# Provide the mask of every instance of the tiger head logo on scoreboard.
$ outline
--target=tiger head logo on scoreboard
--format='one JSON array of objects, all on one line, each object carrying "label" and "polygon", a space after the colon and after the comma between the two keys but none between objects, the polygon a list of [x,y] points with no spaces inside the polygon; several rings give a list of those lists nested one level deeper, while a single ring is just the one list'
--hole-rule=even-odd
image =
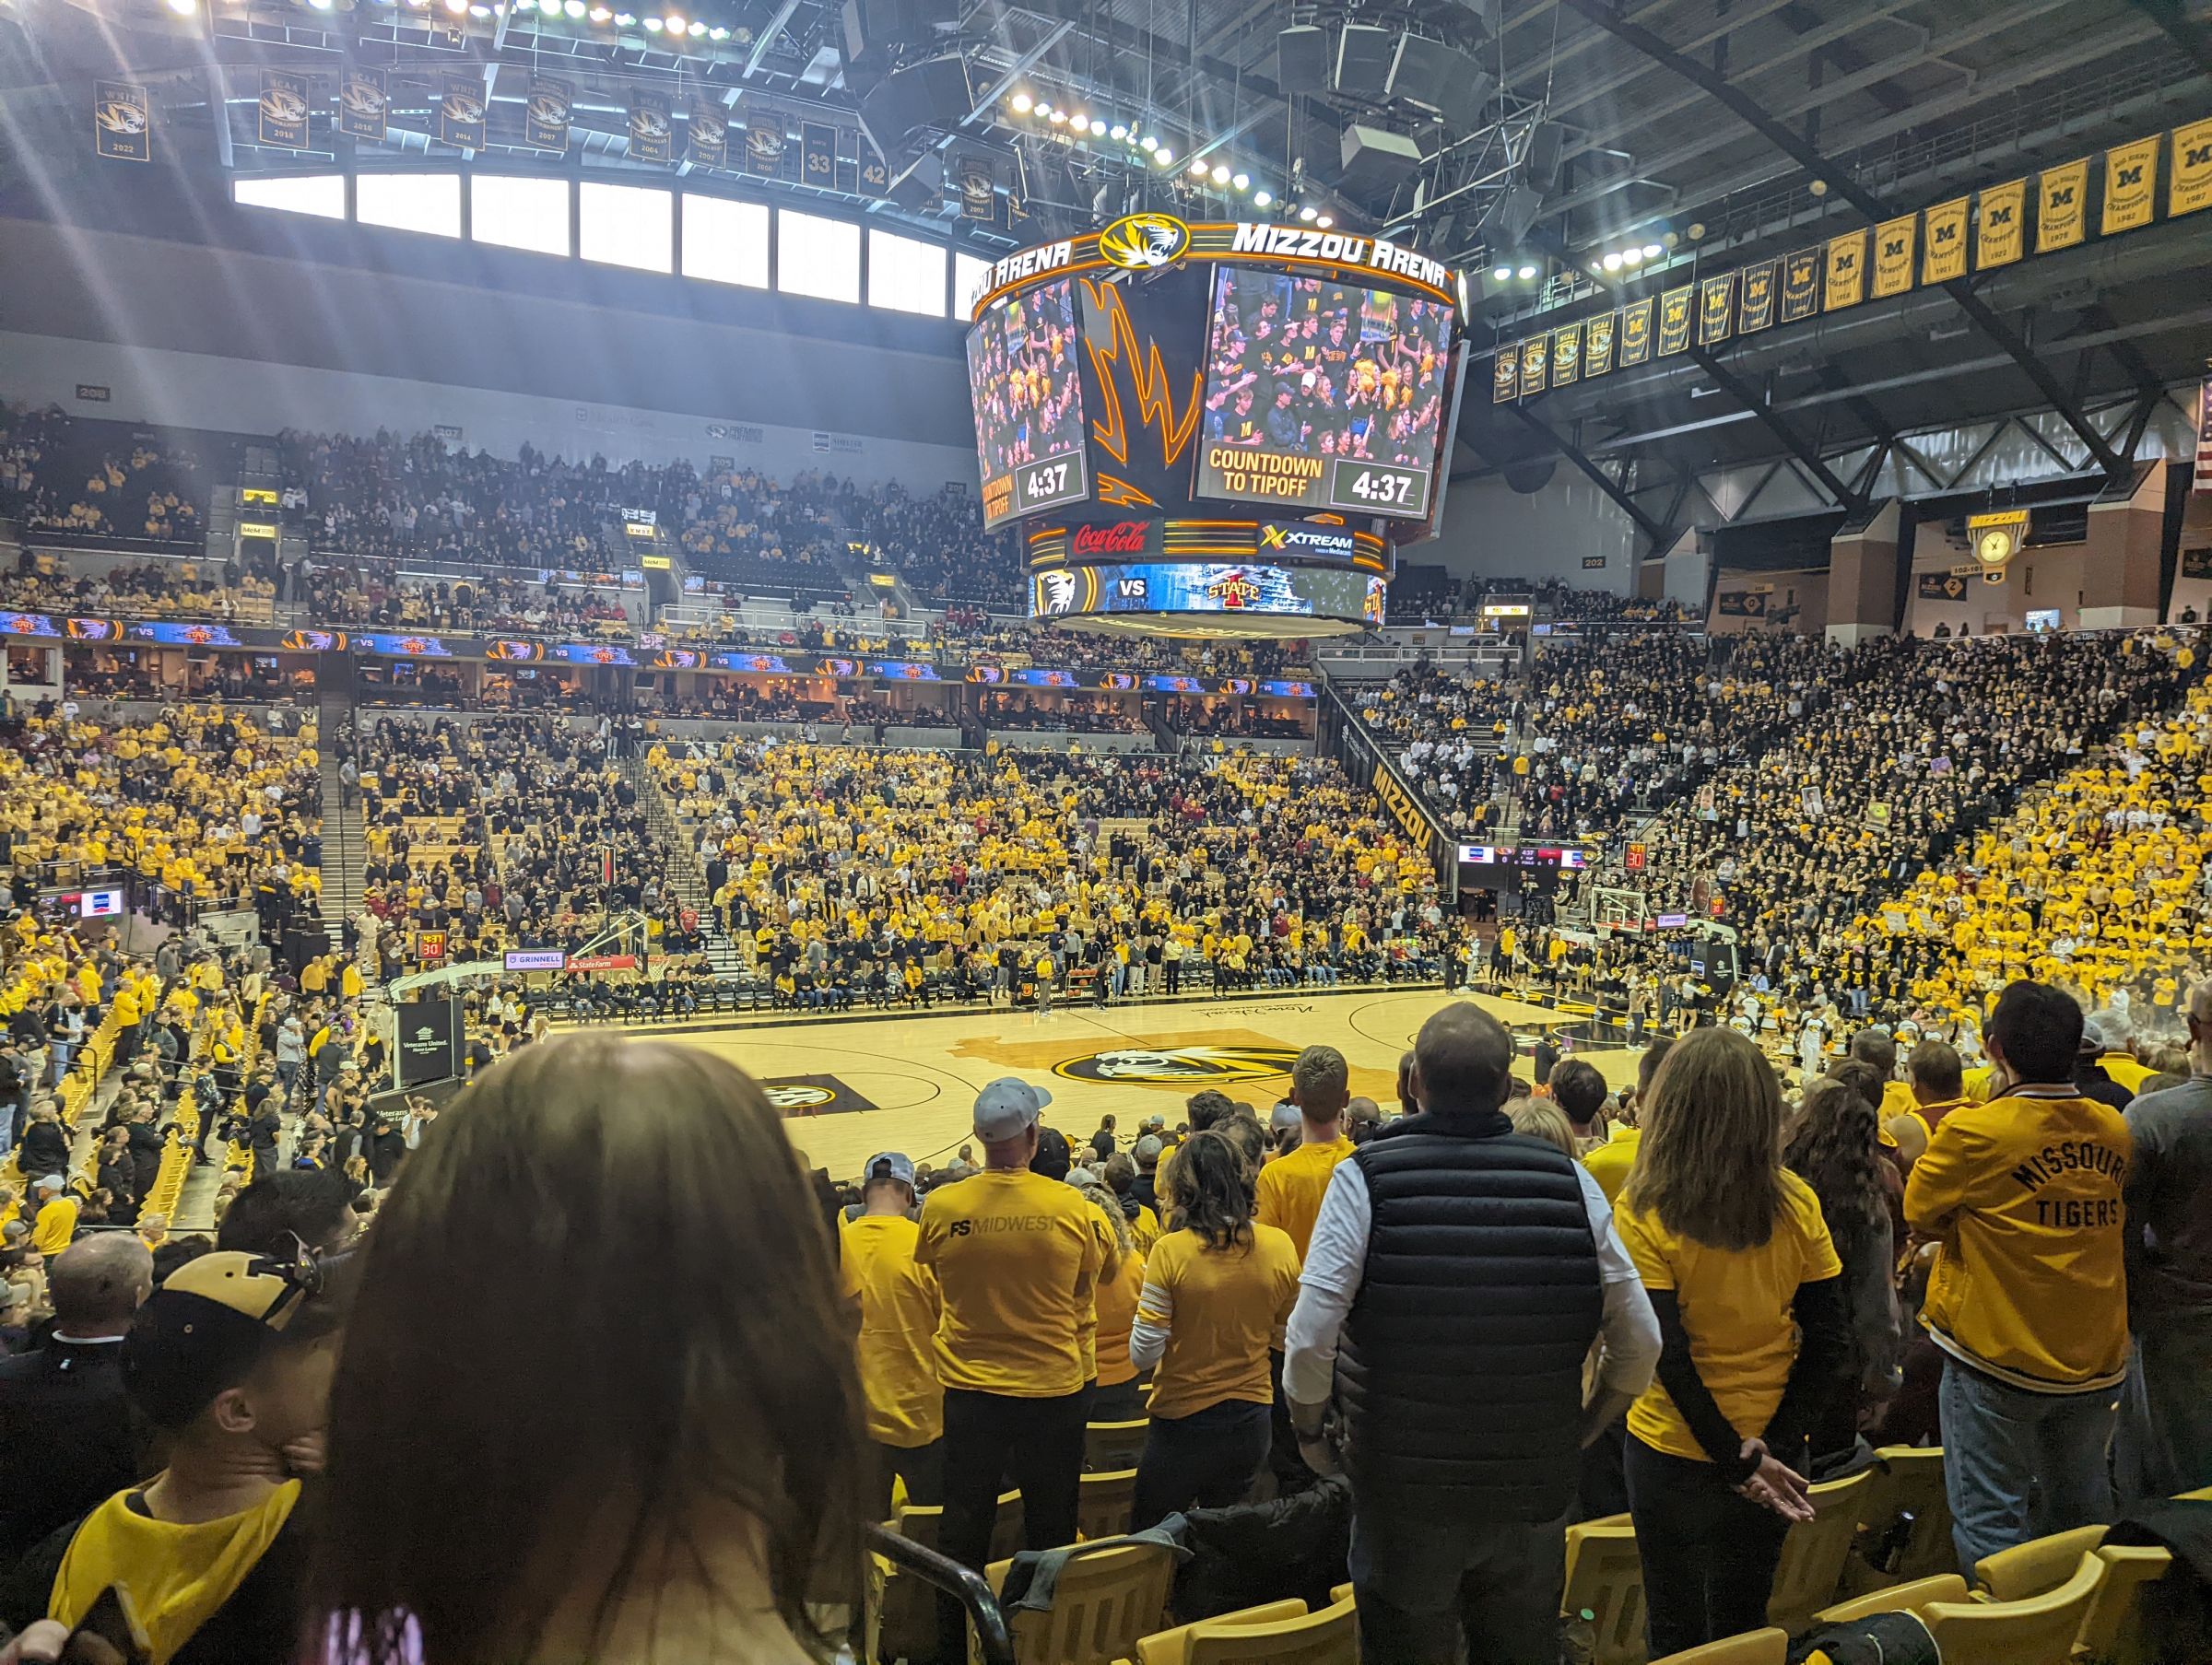
[{"label": "tiger head logo on scoreboard", "polygon": [[1162,213],[1146,212],[1123,217],[1107,226],[1099,235],[1099,254],[1111,264],[1125,270],[1146,270],[1166,266],[1182,258],[1191,246],[1190,228],[1179,218]]}]

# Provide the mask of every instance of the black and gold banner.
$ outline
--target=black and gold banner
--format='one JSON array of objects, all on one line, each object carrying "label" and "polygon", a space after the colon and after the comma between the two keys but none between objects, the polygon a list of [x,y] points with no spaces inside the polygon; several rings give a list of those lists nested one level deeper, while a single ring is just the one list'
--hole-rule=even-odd
[{"label": "black and gold banner", "polygon": [[573,105],[573,83],[554,77],[534,76],[529,84],[525,111],[524,137],[526,145],[533,148],[563,152],[567,151]]},{"label": "black and gold banner", "polygon": [[1648,298],[1625,306],[1621,311],[1619,362],[1624,368],[1644,364],[1652,355],[1655,302]]},{"label": "black and gold banner", "polygon": [[1583,335],[1582,325],[1578,322],[1553,331],[1551,381],[1555,387],[1564,387],[1579,380],[1581,375]]},{"label": "black and gold banner", "polygon": [[2212,205],[2212,118],[2173,129],[2173,154],[2169,183],[2167,213],[2171,217],[2195,212]]},{"label": "black and gold banner", "polygon": [[836,133],[833,127],[824,123],[804,123],[802,126],[802,183],[824,189],[834,189],[836,168]]},{"label": "black and gold banner", "polygon": [[1984,189],[1980,194],[1977,208],[1977,241],[1974,268],[1981,272],[2018,262],[2025,254],[2025,234],[2027,182],[2024,178]]},{"label": "black and gold banner", "polygon": [[101,158],[149,163],[151,135],[150,100],[147,87],[96,79],[93,89],[96,155]]},{"label": "black and gold banner", "polygon": [[1967,229],[1971,199],[1963,196],[1929,207],[1926,212],[1926,239],[1923,255],[1922,281],[1926,284],[1939,284],[1964,278],[1967,271]]},{"label": "black and gold banner", "polygon": [[[887,161],[864,134],[860,139],[858,180],[861,193],[876,197],[886,196],[889,188],[889,175]],[[1009,193],[1009,222],[1015,218],[1015,197]]]},{"label": "black and gold banner", "polygon": [[441,142],[454,147],[472,151],[483,149],[485,140],[486,100],[484,85],[479,74],[453,74],[443,76],[438,111],[438,135]]},{"label": "black and gold banner", "polygon": [[1720,592],[1716,598],[1716,610],[1719,616],[1751,618],[1765,618],[1771,593],[1767,592],[1737,591]]},{"label": "black and gold banner", "polygon": [[982,158],[963,158],[959,166],[959,191],[960,217],[965,222],[995,223],[998,218],[998,193],[994,170]]},{"label": "black and gold banner", "polygon": [[1783,257],[1780,315],[1783,322],[1797,322],[1814,315],[1819,311],[1820,278],[1825,254],[1824,248],[1817,247],[1792,252]]},{"label": "black and gold banner", "polygon": [[1522,343],[1521,368],[1521,392],[1524,396],[1543,393],[1547,385],[1549,335],[1537,335]]},{"label": "black and gold banner", "polygon": [[775,177],[781,172],[785,144],[784,122],[780,113],[755,109],[747,112],[746,156],[747,170],[759,177]]},{"label": "black and gold banner", "polygon": [[1736,275],[1734,271],[1702,279],[1700,287],[1698,338],[1700,346],[1709,346],[1726,341],[1731,335],[1734,319]]},{"label": "black and gold banner", "polygon": [[1885,299],[1905,292],[1912,287],[1918,215],[1907,215],[1881,224],[1876,230],[1874,272],[1871,294],[1874,299]]},{"label": "black and gold banner", "polygon": [[1518,397],[1521,352],[1520,344],[1505,344],[1498,347],[1494,362],[1493,387],[1493,403],[1499,405],[1510,403]]},{"label": "black and gold banner", "polygon": [[674,127],[671,98],[667,91],[659,88],[639,88],[632,89],[629,106],[628,154],[632,160],[665,165],[674,158]]},{"label": "black and gold banner", "polygon": [[2160,136],[2154,135],[2107,150],[2100,231],[2106,236],[2150,224],[2154,215],[2155,191]]},{"label": "black and gold banner", "polygon": [[2036,251],[2040,255],[2079,244],[2087,234],[2088,158],[2043,171],[2038,175],[2038,213]]},{"label": "black and gold banner", "polygon": [[1587,320],[1584,326],[1583,373],[1586,379],[1606,374],[1612,369],[1614,361],[1618,314],[1610,311]]},{"label": "black and gold banner", "polygon": [[1827,245],[1824,292],[1824,310],[1830,312],[1857,305],[1865,297],[1867,232],[1864,229],[1830,240]]},{"label": "black and gold banner", "polygon": [[1770,260],[1745,268],[1742,274],[1742,289],[1739,306],[1738,334],[1747,334],[1766,329],[1774,322],[1778,262]]},{"label": "black and gold banner", "polygon": [[688,130],[688,158],[696,166],[720,168],[727,166],[728,113],[725,106],[717,101],[702,99],[695,101],[690,111]]},{"label": "black and gold banner", "polygon": [[339,132],[354,138],[382,143],[387,135],[389,93],[384,71],[364,66],[347,66],[341,75],[335,123]]},{"label": "black and gold banner", "polygon": [[1696,286],[1690,285],[1662,292],[1660,299],[1657,352],[1662,357],[1684,353],[1689,345],[1695,316]]},{"label": "black and gold banner", "polygon": [[297,149],[308,148],[312,109],[311,77],[304,73],[274,69],[262,70],[257,108],[257,135],[259,143],[266,147]]},{"label": "black and gold banner", "polygon": [[1967,598],[1970,580],[1959,574],[1932,572],[1916,575],[1916,592],[1919,599],[1960,602]]}]

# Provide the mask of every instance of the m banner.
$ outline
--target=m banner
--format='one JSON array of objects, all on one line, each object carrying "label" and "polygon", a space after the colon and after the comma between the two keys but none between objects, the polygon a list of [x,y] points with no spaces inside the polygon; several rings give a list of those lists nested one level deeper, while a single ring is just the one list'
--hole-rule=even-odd
[{"label": "m banner", "polygon": [[727,110],[718,101],[701,99],[695,101],[690,109],[688,131],[688,157],[694,165],[719,168],[727,166]]},{"label": "m banner", "polygon": [[1967,271],[1967,230],[1970,199],[1963,196],[1929,207],[1926,212],[1926,239],[1923,257],[1922,281],[1925,284],[1939,284],[1964,278]]},{"label": "m banner", "polygon": [[1728,340],[1733,329],[1736,273],[1731,272],[1703,278],[1700,286],[1698,340],[1700,346],[1711,346]]},{"label": "m banner", "polygon": [[1583,374],[1586,379],[1606,374],[1613,368],[1618,313],[1607,312],[1587,320],[1584,326]]},{"label": "m banner", "polygon": [[529,83],[525,108],[524,140],[530,148],[563,152],[567,150],[573,102],[573,85],[567,80],[535,76]]},{"label": "m banner", "polygon": [[836,171],[836,130],[825,123],[803,123],[802,127],[802,184],[826,189],[834,189]]},{"label": "m banner", "polygon": [[1908,215],[1885,222],[1876,229],[1875,264],[1871,296],[1876,299],[1886,299],[1904,292],[1912,287],[1914,255],[1918,219],[1916,215]]},{"label": "m banner", "polygon": [[262,70],[257,110],[257,136],[260,144],[273,148],[307,149],[311,125],[311,76],[301,72],[273,69]]},{"label": "m banner", "polygon": [[1569,386],[1581,377],[1582,351],[1582,327],[1579,322],[1553,331],[1552,354],[1552,383],[1555,388]]},{"label": "m banner", "polygon": [[447,75],[443,76],[438,111],[438,136],[441,142],[454,147],[471,151],[481,150],[485,143],[486,100],[484,84],[478,73]]},{"label": "m banner", "polygon": [[2041,171],[2038,177],[2038,216],[2036,251],[2040,255],[2080,244],[2086,233],[2088,159],[2085,158],[2060,167]]},{"label": "m banner", "polygon": [[1820,276],[1824,255],[1823,248],[1816,247],[1789,253],[1783,257],[1781,319],[1783,322],[1797,322],[1815,315],[1819,309]]},{"label": "m banner", "polygon": [[1619,362],[1624,368],[1641,365],[1650,358],[1653,346],[1654,301],[1648,298],[1625,306],[1621,311]]},{"label": "m banner", "polygon": [[1742,278],[1738,334],[1747,334],[1769,328],[1774,321],[1777,261],[1767,261],[1744,268]]},{"label": "m banner", "polygon": [[2105,235],[2140,228],[2153,219],[2158,158],[2161,137],[2154,135],[2113,147],[2106,152],[2100,232]]},{"label": "m banner", "polygon": [[384,70],[362,66],[347,66],[340,76],[336,121],[337,131],[350,137],[382,143],[386,138],[389,106],[388,88]]},{"label": "m banner", "polygon": [[1499,405],[1511,403],[1519,395],[1520,349],[1518,344],[1505,344],[1498,347],[1494,360],[1493,383],[1493,403]]},{"label": "m banner", "polygon": [[1867,231],[1861,229],[1832,239],[1827,243],[1824,310],[1830,312],[1859,304],[1865,296]]},{"label": "m banner", "polygon": [[1689,345],[1695,314],[1696,286],[1688,285],[1663,292],[1661,297],[1657,350],[1661,357],[1684,353]]},{"label": "m banner", "polygon": [[2018,262],[2025,252],[2025,211],[2027,181],[2023,178],[1982,190],[1977,205],[1977,240],[1975,270],[1984,271]]},{"label": "m banner", "polygon": [[1547,385],[1548,358],[1548,335],[1538,335],[1523,342],[1521,353],[1521,392],[1524,396],[1544,393]]},{"label": "m banner", "polygon": [[670,95],[664,89],[645,88],[633,88],[629,103],[629,154],[631,159],[646,163],[665,164],[674,159],[674,129]]},{"label": "m banner", "polygon": [[775,177],[781,173],[786,135],[783,118],[780,112],[753,108],[747,112],[746,170],[758,177]]},{"label": "m banner", "polygon": [[96,155],[101,158],[149,163],[151,133],[149,93],[146,87],[96,79],[93,102]]},{"label": "m banner", "polygon": [[2168,216],[2172,217],[2195,212],[2212,205],[2212,118],[2173,129],[2173,151],[2168,194]]}]

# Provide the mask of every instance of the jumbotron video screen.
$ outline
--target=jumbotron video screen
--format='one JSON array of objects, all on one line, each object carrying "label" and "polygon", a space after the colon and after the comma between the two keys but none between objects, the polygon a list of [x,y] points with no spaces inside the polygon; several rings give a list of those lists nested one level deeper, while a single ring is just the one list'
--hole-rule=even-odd
[{"label": "jumbotron video screen", "polygon": [[1087,498],[1089,489],[1085,460],[1084,422],[1073,282],[1064,279],[1029,291],[990,311],[970,332],[966,344],[980,461],[984,526],[988,530],[1018,516]]},{"label": "jumbotron video screen", "polygon": [[1443,301],[1261,269],[1225,265],[1217,268],[1209,326],[1201,446],[1195,496],[1417,520],[1429,515],[1450,362],[1453,308]]}]

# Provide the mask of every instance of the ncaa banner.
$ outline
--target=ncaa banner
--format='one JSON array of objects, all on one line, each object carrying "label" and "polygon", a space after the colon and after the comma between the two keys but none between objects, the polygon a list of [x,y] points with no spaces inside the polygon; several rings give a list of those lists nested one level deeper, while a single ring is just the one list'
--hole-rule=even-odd
[{"label": "ncaa banner", "polygon": [[1969,198],[1963,196],[1928,207],[1926,214],[1926,240],[1923,255],[1922,282],[1933,285],[1964,278],[1967,271],[1967,229],[1969,215]]},{"label": "ncaa banner", "polygon": [[1696,288],[1693,284],[1663,292],[1660,300],[1657,351],[1661,357],[1684,353],[1688,346],[1692,328]]},{"label": "ncaa banner", "polygon": [[2038,219],[2036,251],[2040,255],[2080,244],[2086,235],[2088,159],[2085,158],[2061,167],[2041,171],[2038,177]]},{"label": "ncaa banner", "polygon": [[1524,396],[1543,393],[1547,388],[1548,361],[1547,353],[1548,336],[1539,335],[1523,342],[1521,352],[1521,392]]},{"label": "ncaa banner", "polygon": [[1570,385],[1580,379],[1582,357],[1582,325],[1578,322],[1552,332],[1552,383],[1555,388]]},{"label": "ncaa banner", "polygon": [[[858,183],[862,193],[879,198],[887,195],[889,188],[889,175],[886,159],[864,134],[859,142]],[[1015,207],[1014,199],[1009,196],[1010,217],[1020,217]]]},{"label": "ncaa banner", "polygon": [[1586,321],[1584,327],[1583,374],[1586,380],[1608,373],[1613,367],[1618,313],[1610,311]]},{"label": "ncaa banner", "polygon": [[1858,304],[1865,297],[1866,233],[1864,229],[1832,239],[1827,245],[1824,293],[1824,310],[1830,312]]},{"label": "ncaa banner", "polygon": [[2025,214],[2027,181],[2023,178],[1983,190],[1978,200],[1975,270],[1984,271],[2018,262],[2025,253]]},{"label": "ncaa banner", "polygon": [[311,81],[307,74],[265,68],[262,71],[257,110],[257,135],[262,146],[302,150],[308,147],[311,120]]},{"label": "ncaa banner", "polygon": [[2100,233],[2106,235],[2143,227],[2153,219],[2158,157],[2161,139],[2157,135],[2107,150]]},{"label": "ncaa banner", "polygon": [[147,87],[95,79],[93,104],[96,155],[102,158],[150,163],[150,100]]},{"label": "ncaa banner", "polygon": [[1733,322],[1736,273],[1731,272],[1703,279],[1700,287],[1698,341],[1702,347],[1717,345],[1730,338]]},{"label": "ncaa banner", "polygon": [[1783,256],[1780,316],[1783,322],[1797,322],[1814,315],[1819,311],[1820,279],[1825,252],[1820,246],[1792,252]]},{"label": "ncaa banner", "polygon": [[1650,358],[1653,346],[1655,302],[1650,298],[1625,306],[1621,312],[1619,362],[1625,368],[1642,364]]},{"label": "ncaa banner", "polygon": [[1905,292],[1912,287],[1918,219],[1916,215],[1907,215],[1884,223],[1877,229],[1875,265],[1871,294],[1874,299],[1884,299]]},{"label": "ncaa banner", "polygon": [[785,139],[783,119],[780,113],[753,110],[747,113],[746,153],[747,171],[759,177],[775,177],[781,173]]},{"label": "ncaa banner", "polygon": [[977,158],[968,158],[961,162],[959,170],[959,191],[960,217],[965,222],[995,223],[998,217],[998,199],[995,174],[988,163]]},{"label": "ncaa banner", "polygon": [[1742,286],[1737,329],[1741,335],[1756,333],[1771,326],[1774,320],[1778,262],[1770,260],[1746,268],[1741,275]]},{"label": "ncaa banner", "polygon": [[632,90],[629,107],[629,154],[633,158],[646,163],[666,164],[674,158],[674,128],[670,96],[663,89],[641,88]]},{"label": "ncaa banner", "polygon": [[1494,360],[1493,383],[1493,404],[1500,405],[1511,403],[1517,397],[1520,362],[1520,348],[1518,344],[1509,344],[1499,346]]},{"label": "ncaa banner", "polygon": [[438,113],[439,139],[448,146],[472,151],[483,149],[485,139],[486,100],[483,82],[477,75],[449,75],[443,77]]},{"label": "ncaa banner", "polygon": [[2167,213],[2171,217],[2192,213],[2212,205],[2212,118],[2173,129],[2172,165],[2169,182]]},{"label": "ncaa banner", "polygon": [[339,132],[354,138],[381,142],[386,138],[390,98],[384,71],[364,66],[348,66],[341,75],[335,123]]},{"label": "ncaa banner", "polygon": [[836,165],[836,134],[834,128],[827,124],[804,123],[802,126],[802,184],[832,190],[835,185]]},{"label": "ncaa banner", "polygon": [[690,111],[688,128],[688,157],[697,166],[722,168],[727,165],[727,141],[728,130],[726,106],[702,99],[694,103]]},{"label": "ncaa banner", "polygon": [[573,83],[553,77],[533,77],[528,86],[525,111],[525,144],[532,148],[565,152],[568,147],[573,103]]}]

